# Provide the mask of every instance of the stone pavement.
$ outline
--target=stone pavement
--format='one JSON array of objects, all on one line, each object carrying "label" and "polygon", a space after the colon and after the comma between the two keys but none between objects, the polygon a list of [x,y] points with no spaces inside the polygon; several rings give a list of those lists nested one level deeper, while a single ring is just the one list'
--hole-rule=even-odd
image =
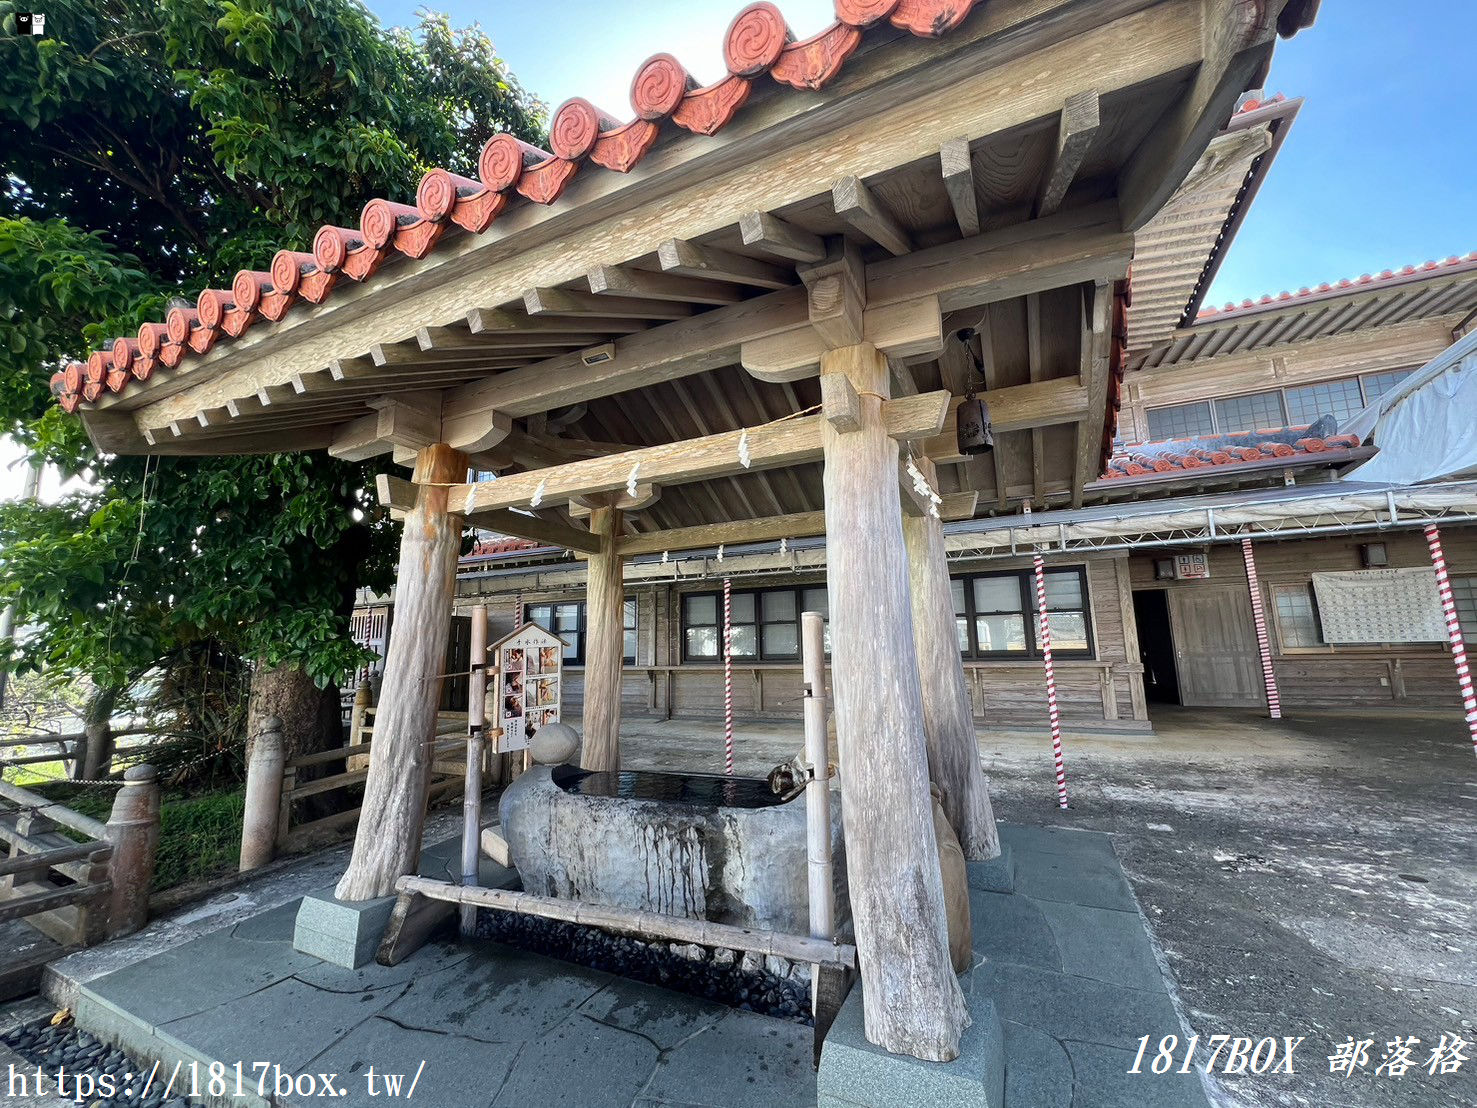
[{"label": "stone pavement", "polygon": [[[348,1106],[386,1103],[386,1077],[437,1106],[550,1105],[735,1108],[814,1105],[817,1096],[809,1028],[486,942],[434,941],[399,966],[345,970],[292,950],[295,899],[136,960],[112,954],[119,966],[75,985],[78,1023],[147,1061],[199,1063],[204,1082],[212,1062],[242,1066],[247,1096],[218,1098],[215,1104],[308,1103],[302,1076],[294,1094],[273,1094],[279,1066],[285,1091],[298,1076],[331,1073]],[[1184,1034],[1146,930],[1107,837],[1098,833],[1005,826],[1001,838],[1012,847],[1015,893],[972,889],[977,964],[963,982],[969,993],[994,999],[1006,1034],[1006,1108],[1204,1108],[1197,1076],[1128,1076],[1140,1035]],[[437,873],[456,852],[454,838],[429,847],[422,869]],[[253,1096],[261,1062],[270,1064],[268,1097]]]},{"label": "stone pavement", "polygon": [[976,963],[965,984],[967,994],[992,998],[1001,1020],[1006,1048],[1005,1108],[1206,1108],[1208,1103],[1199,1074],[1130,1074],[1142,1035],[1156,1046],[1164,1035],[1187,1036],[1147,929],[1107,836],[1094,832],[1002,825],[1000,837],[1014,864],[1013,894],[972,887],[970,893]]}]

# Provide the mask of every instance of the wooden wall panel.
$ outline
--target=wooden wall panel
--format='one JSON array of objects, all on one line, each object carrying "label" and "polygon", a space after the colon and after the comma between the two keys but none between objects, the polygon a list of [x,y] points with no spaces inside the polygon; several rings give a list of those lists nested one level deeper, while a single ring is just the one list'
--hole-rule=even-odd
[{"label": "wooden wall panel", "polygon": [[[1280,641],[1271,597],[1274,586],[1310,583],[1313,572],[1351,571],[1361,569],[1359,546],[1366,542],[1384,542],[1391,568],[1429,568],[1430,560],[1422,531],[1410,530],[1255,543],[1257,569],[1268,614],[1274,662],[1282,704],[1285,709],[1358,706],[1427,707],[1455,707],[1460,703],[1454,671],[1445,642],[1360,646],[1340,646],[1287,650]],[[1153,559],[1166,556],[1167,551],[1149,551],[1130,558],[1129,571],[1133,588],[1193,588],[1235,581],[1244,588],[1246,577],[1239,544],[1225,544],[1210,548],[1210,582],[1162,582],[1153,580]],[[1452,576],[1477,575],[1477,527],[1443,528],[1444,543]],[[1477,628],[1467,628],[1468,642],[1477,641]]]}]

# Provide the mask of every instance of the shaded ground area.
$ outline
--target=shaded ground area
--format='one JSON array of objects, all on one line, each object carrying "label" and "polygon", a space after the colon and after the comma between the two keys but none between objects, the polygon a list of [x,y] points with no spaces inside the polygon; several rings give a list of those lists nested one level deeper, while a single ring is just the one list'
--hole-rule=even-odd
[{"label": "shaded ground area", "polygon": [[[981,733],[998,818],[1015,823],[1108,831],[1178,986],[1193,1031],[1201,1036],[1307,1036],[1295,1054],[1294,1074],[1218,1076],[1231,1102],[1253,1106],[1308,1104],[1341,1108],[1422,1105],[1477,1105],[1477,1047],[1457,1074],[1429,1075],[1424,1067],[1443,1034],[1477,1040],[1477,766],[1459,715],[1299,714],[1275,724],[1250,712],[1154,708],[1155,737],[1067,736],[1065,747],[1073,809],[1062,813],[1055,807],[1048,740],[1044,734]],[[634,724],[629,763],[707,770],[722,762],[722,731],[709,725]],[[736,744],[740,772],[758,772],[799,749],[799,729],[788,725],[743,725]],[[1330,1075],[1328,1055],[1350,1037],[1373,1041],[1363,1073]],[[1373,1072],[1396,1036],[1422,1039],[1412,1052],[1417,1066],[1398,1077]]]}]

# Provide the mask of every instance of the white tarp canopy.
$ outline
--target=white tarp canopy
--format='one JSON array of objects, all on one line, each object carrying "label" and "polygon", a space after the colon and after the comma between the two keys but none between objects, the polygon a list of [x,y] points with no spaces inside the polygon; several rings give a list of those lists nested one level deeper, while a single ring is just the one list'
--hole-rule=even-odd
[{"label": "white tarp canopy", "polygon": [[1362,441],[1371,434],[1380,453],[1345,476],[1355,481],[1400,484],[1415,484],[1477,474],[1477,330],[1463,337],[1376,402],[1354,416],[1340,431],[1358,435]]}]

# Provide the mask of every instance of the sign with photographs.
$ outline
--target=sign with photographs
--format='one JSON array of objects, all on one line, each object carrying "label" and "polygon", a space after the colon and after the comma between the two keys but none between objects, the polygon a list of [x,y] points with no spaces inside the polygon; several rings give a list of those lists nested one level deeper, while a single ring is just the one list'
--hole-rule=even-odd
[{"label": "sign with photographs", "polygon": [[488,724],[500,728],[502,733],[496,744],[496,752],[503,753],[527,749],[529,739],[543,726],[560,720],[563,640],[536,624],[527,622],[489,648],[488,665],[492,678],[488,690],[495,690],[496,706],[489,705]]}]

